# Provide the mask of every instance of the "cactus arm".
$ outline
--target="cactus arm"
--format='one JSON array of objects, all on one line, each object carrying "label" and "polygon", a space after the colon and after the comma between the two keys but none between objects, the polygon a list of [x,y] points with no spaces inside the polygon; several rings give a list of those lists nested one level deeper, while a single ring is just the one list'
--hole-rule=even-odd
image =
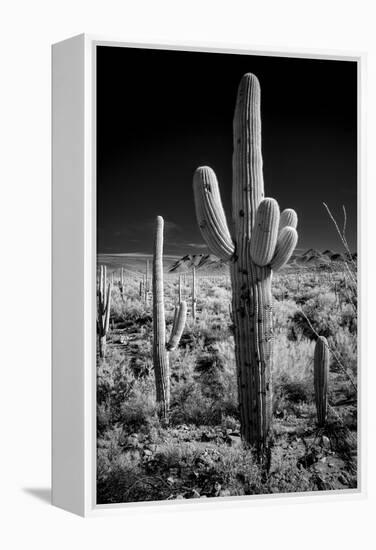
[{"label": "cactus arm", "polygon": [[286,209],[281,212],[280,218],[279,231],[279,232],[285,227],[287,226],[292,227],[296,230],[298,222],[298,217],[296,213],[293,209]]},{"label": "cactus arm", "polygon": [[178,304],[174,309],[174,315],[173,319],[172,328],[171,332],[174,332],[174,328],[177,322],[178,315],[180,306],[180,302],[178,302]]},{"label": "cactus arm", "polygon": [[203,237],[209,248],[213,254],[226,261],[230,259],[234,252],[234,245],[228,227],[220,195],[217,179],[213,170],[208,167],[199,167],[195,172],[193,180],[193,184],[195,203],[197,221]]},{"label": "cactus arm", "polygon": [[251,257],[255,264],[259,266],[265,266],[269,264],[273,257],[277,241],[278,235],[279,219],[280,217],[278,204],[276,200],[271,198],[266,198],[261,201],[258,207],[254,226],[250,242],[250,251]]},{"label": "cactus arm", "polygon": [[327,398],[328,382],[329,360],[329,350],[328,343],[325,337],[321,336],[317,339],[314,354],[314,379],[315,399],[319,426],[323,426],[325,424],[327,411]]},{"label": "cactus arm", "polygon": [[281,269],[289,260],[296,246],[298,239],[298,235],[296,229],[292,227],[287,226],[282,229],[279,235],[275,252],[273,259],[272,258],[271,266],[274,271]]},{"label": "cactus arm", "polygon": [[182,301],[179,305],[175,310],[175,313],[173,325],[169,341],[167,345],[167,350],[171,351],[175,350],[178,345],[182,335],[186,321],[187,313],[187,305],[185,301]]}]

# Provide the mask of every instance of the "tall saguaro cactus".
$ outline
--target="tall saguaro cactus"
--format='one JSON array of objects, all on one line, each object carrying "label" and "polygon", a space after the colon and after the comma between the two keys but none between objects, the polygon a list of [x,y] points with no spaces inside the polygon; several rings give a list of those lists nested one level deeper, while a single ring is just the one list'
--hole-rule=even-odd
[{"label": "tall saguaro cactus", "polygon": [[327,410],[328,370],[329,372],[329,350],[328,343],[325,337],[321,336],[316,341],[314,356],[314,380],[315,398],[318,420],[318,424],[321,428],[325,425]]},{"label": "tall saguaro cactus", "polygon": [[232,303],[238,383],[238,389],[242,436],[246,443],[255,445],[261,452],[266,443],[271,421],[272,409],[272,343],[273,339],[271,278],[273,270],[280,269],[289,259],[297,243],[297,215],[292,209],[284,210],[280,215],[278,203],[273,198],[264,198],[261,145],[260,86],[257,77],[249,73],[242,77],[238,90],[233,125],[233,149],[232,230],[230,234],[221,200],[218,184],[214,171],[208,167],[201,167],[196,170],[193,182],[197,220],[203,237],[214,255],[231,262]]},{"label": "tall saguaro cactus", "polygon": [[112,285],[110,281],[107,285],[107,267],[102,265],[100,267],[100,277],[98,293],[98,304],[97,327],[99,338],[99,349],[100,357],[104,358],[106,350],[106,338],[109,327],[111,299],[111,293]]},{"label": "tall saguaro cactus", "polygon": [[164,422],[168,422],[170,399],[169,353],[175,349],[178,345],[186,322],[187,308],[186,302],[182,301],[175,310],[173,325],[169,341],[166,343],[165,313],[164,302],[163,254],[163,233],[164,221],[162,217],[158,216],[156,220],[154,247],[152,279],[153,301],[153,358],[156,386],[156,397],[159,408],[159,413],[160,417]]}]

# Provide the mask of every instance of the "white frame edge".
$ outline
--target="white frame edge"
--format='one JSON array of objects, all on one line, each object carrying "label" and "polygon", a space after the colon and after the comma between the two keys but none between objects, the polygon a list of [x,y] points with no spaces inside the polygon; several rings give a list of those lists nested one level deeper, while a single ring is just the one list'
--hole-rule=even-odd
[{"label": "white frame edge", "polygon": [[[81,34],[52,46],[52,268],[52,503],[68,511],[84,516],[112,515],[122,513],[141,513],[146,510],[155,512],[169,510],[186,511],[197,505],[203,510],[212,509],[222,506],[240,507],[307,502],[317,503],[347,499],[357,499],[366,497],[366,456],[364,439],[366,422],[365,363],[365,300],[366,279],[365,250],[365,186],[365,68],[366,56],[364,52],[323,51],[274,49],[249,45],[202,43],[167,43],[163,44],[131,43],[103,37]],[[358,247],[361,264],[359,293],[361,298],[359,350],[358,360],[362,357],[362,368],[358,375],[358,398],[360,426],[358,433],[358,446],[360,457],[358,472],[358,488],[353,490],[222,498],[202,501],[168,501],[96,505],[96,334],[95,330],[96,226],[96,124],[95,116],[96,72],[95,50],[97,45],[209,52],[354,61],[358,62]]]}]

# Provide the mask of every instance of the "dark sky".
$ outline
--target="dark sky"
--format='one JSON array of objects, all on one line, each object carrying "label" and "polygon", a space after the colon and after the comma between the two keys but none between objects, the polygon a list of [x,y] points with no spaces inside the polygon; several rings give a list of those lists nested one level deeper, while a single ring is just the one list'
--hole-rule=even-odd
[{"label": "dark sky", "polygon": [[355,62],[159,50],[99,46],[97,53],[97,229],[99,253],[152,253],[154,218],[161,214],[165,220],[165,252],[171,254],[202,253],[206,251],[195,218],[192,184],[193,171],[200,165],[210,165],[217,174],[228,222],[231,217],[232,156],[232,121],[238,84],[243,73],[252,72],[259,78],[261,86],[262,138],[265,196],[277,198],[281,208],[292,207],[298,212],[299,249],[315,248],[341,250],[340,242],[322,204],[326,201],[335,215],[340,217],[344,204],[348,215],[347,236],[351,250],[356,250],[357,150],[357,67]]}]

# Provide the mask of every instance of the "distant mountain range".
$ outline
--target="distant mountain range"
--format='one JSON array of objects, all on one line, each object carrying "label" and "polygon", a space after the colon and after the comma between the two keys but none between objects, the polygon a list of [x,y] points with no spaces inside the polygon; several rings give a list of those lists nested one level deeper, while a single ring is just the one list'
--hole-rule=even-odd
[{"label": "distant mountain range", "polygon": [[[288,265],[292,267],[296,266],[319,267],[328,267],[332,265],[334,267],[339,267],[339,264],[349,259],[346,254],[326,250],[321,252],[312,248],[300,254],[294,254],[291,258]],[[169,266],[168,271],[172,273],[181,273],[189,270],[194,266],[202,271],[207,270],[211,272],[214,271],[219,273],[228,271],[227,264],[212,254],[197,254],[195,255],[186,255],[179,259]],[[357,253],[353,253],[350,258],[357,262]]]},{"label": "distant mountain range", "polygon": [[[164,271],[172,273],[181,273],[189,271],[194,266],[201,272],[207,272],[211,274],[228,274],[229,270],[228,264],[212,254],[189,254],[180,258],[175,255],[164,255],[163,259],[164,267]],[[323,268],[328,267],[339,268],[343,262],[347,259],[345,254],[326,250],[322,252],[312,248],[302,253],[295,253],[291,258],[287,267],[294,268]],[[146,264],[149,263],[149,272],[151,272],[152,266],[152,254],[137,253],[130,254],[98,254],[97,259],[98,265],[102,264],[107,265],[110,271],[116,271],[123,267],[133,272],[142,273],[146,273]],[[353,253],[351,258],[357,262],[357,254]]]},{"label": "distant mountain range", "polygon": [[169,272],[180,273],[189,270],[193,267],[199,268],[202,270],[207,269],[210,271],[215,271],[220,273],[222,271],[227,271],[227,264],[221,260],[216,256],[212,254],[199,254],[193,255],[189,254],[179,259],[171,265],[168,269]]},{"label": "distant mountain range", "polygon": [[333,262],[342,262],[347,261],[351,259],[355,261],[357,260],[357,253],[353,253],[351,257],[345,253],[334,252],[328,249],[322,252],[312,248],[299,255],[295,254],[290,258],[290,263],[305,264],[312,264],[327,265]]}]

